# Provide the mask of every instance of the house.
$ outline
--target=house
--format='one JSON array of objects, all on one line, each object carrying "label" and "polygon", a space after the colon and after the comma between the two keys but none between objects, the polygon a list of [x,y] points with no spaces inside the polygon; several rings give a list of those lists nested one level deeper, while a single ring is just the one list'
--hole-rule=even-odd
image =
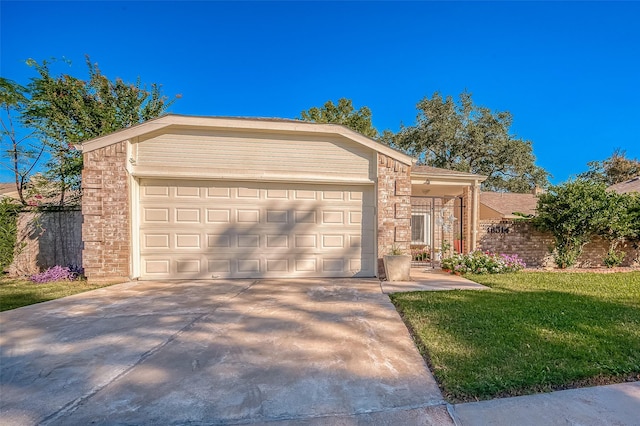
[{"label": "house", "polygon": [[4,182],[0,183],[0,200],[4,198],[17,199],[18,199],[18,193],[16,187],[16,183],[12,182],[7,183]]},{"label": "house", "polygon": [[620,194],[625,193],[640,193],[640,175],[633,178],[610,186],[606,189],[614,191]]},{"label": "house", "polygon": [[492,192],[482,192],[480,195],[480,220],[509,219],[521,218],[523,216],[531,216],[535,215],[538,198],[536,194],[532,193],[514,193]]},{"label": "house", "polygon": [[[81,144],[84,160],[83,180],[83,264],[88,280],[139,279],[193,279],[291,277],[377,277],[382,256],[395,247],[408,251],[414,236],[432,247],[459,233],[469,251],[476,243],[479,207],[479,185],[485,177],[413,165],[413,158],[340,125],[303,122],[297,120],[167,115]],[[411,212],[420,206],[420,219]],[[412,232],[412,225],[421,227],[421,232]]]}]

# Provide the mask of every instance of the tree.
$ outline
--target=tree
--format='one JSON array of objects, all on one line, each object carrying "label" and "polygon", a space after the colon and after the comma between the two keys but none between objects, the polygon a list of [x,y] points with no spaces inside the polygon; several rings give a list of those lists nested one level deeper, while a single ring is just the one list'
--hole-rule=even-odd
[{"label": "tree", "polygon": [[90,78],[86,81],[68,74],[52,75],[49,68],[49,62],[44,61],[40,64],[33,60],[27,62],[38,74],[27,87],[29,96],[22,113],[22,124],[36,130],[49,154],[45,175],[56,187],[60,205],[64,205],[66,193],[70,190],[79,190],[82,166],[82,155],[74,146],[89,139],[113,132],[162,115],[174,101],[170,101],[162,93],[159,85],[153,83],[150,89],[145,88],[138,79],[135,84],[127,83],[118,78],[113,82],[102,74],[97,64],[92,64],[88,55],[86,61]]},{"label": "tree", "polygon": [[24,108],[27,98],[25,94],[26,88],[8,79],[0,77],[0,104],[3,112],[0,118],[3,153],[8,157],[10,166],[5,165],[14,175],[14,179],[19,200],[24,205],[28,205],[25,196],[25,190],[32,172],[36,166],[44,150],[43,146],[30,143],[33,137],[33,131],[20,136],[14,124],[14,114],[19,116]]},{"label": "tree", "polygon": [[487,108],[474,105],[471,93],[461,93],[457,104],[451,96],[444,98],[436,91],[430,99],[425,97],[417,105],[418,113],[415,125],[403,128],[386,143],[405,150],[422,164],[459,171],[475,173],[487,176],[482,188],[486,190],[521,192],[528,192],[535,186],[547,186],[549,173],[536,165],[531,142],[516,138],[510,132],[512,117],[509,112],[493,112]]},{"label": "tree", "polygon": [[602,161],[592,161],[587,164],[589,170],[578,175],[578,178],[590,180],[597,182],[602,182],[608,186],[628,180],[640,175],[640,161],[637,159],[630,159],[626,157],[626,152],[620,148],[616,148],[610,157]]},{"label": "tree", "polygon": [[539,229],[549,231],[554,236],[555,244],[554,259],[558,267],[565,268],[574,265],[581,253],[584,246],[596,235],[601,235],[607,226],[607,222],[611,220],[610,205],[611,198],[604,184],[585,180],[576,180],[557,186],[551,186],[548,191],[539,196],[536,210],[538,215],[533,219],[534,223]]},{"label": "tree", "polygon": [[369,108],[365,106],[355,111],[351,100],[344,98],[340,98],[336,106],[330,99],[321,108],[313,107],[306,111],[301,112],[301,119],[307,121],[322,123],[327,123],[340,124],[371,138],[378,139],[378,131],[373,127],[371,119],[372,114]]}]

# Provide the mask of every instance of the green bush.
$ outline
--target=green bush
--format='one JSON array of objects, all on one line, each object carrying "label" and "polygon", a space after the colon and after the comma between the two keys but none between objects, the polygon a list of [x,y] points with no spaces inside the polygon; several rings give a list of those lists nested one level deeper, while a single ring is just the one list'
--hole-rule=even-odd
[{"label": "green bush", "polygon": [[604,256],[603,262],[607,268],[611,268],[619,266],[625,258],[625,252],[621,251],[617,251],[611,247],[605,257]]},{"label": "green bush", "polygon": [[20,210],[21,206],[14,203],[9,198],[3,198],[0,202],[0,272],[3,271],[12,263],[13,259],[17,233],[17,215]]}]

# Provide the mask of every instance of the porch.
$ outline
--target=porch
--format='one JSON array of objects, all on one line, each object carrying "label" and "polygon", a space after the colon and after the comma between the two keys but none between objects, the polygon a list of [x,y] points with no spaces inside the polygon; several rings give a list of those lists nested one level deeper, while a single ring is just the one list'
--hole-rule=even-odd
[{"label": "porch", "polygon": [[411,243],[412,267],[435,268],[439,266],[441,259],[455,253],[467,253],[476,249],[479,219],[479,202],[480,184],[486,177],[478,175],[425,166],[414,166],[411,171]]}]

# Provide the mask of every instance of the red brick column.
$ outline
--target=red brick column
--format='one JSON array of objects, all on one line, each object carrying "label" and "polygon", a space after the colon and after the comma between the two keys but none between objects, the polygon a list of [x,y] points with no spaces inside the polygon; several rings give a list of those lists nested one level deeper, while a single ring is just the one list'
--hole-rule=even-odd
[{"label": "red brick column", "polygon": [[400,248],[406,254],[410,254],[411,229],[411,189],[410,166],[379,153],[377,162],[378,174],[377,211],[378,217],[378,272],[381,277],[382,256],[389,253],[393,246]]},{"label": "red brick column", "polygon": [[84,165],[82,176],[83,199],[82,206],[83,219],[82,236],[84,244],[83,255],[83,265],[86,277],[91,281],[118,281],[128,279],[130,274],[130,207],[128,180],[126,169],[126,141],[85,153],[83,157]]}]

